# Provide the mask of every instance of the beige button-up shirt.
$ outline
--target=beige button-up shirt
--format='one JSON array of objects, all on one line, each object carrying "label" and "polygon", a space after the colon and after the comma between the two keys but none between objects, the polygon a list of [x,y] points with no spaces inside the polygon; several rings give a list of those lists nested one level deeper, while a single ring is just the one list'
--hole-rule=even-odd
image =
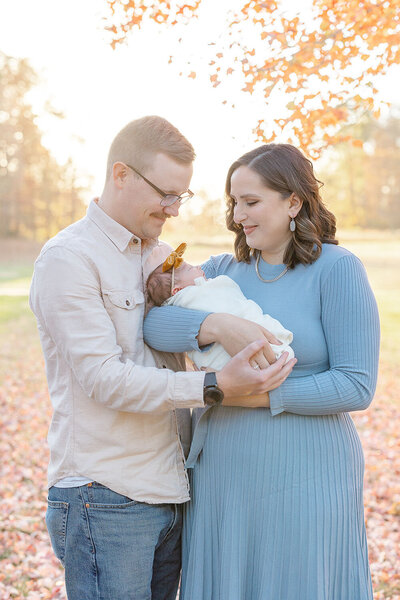
[{"label": "beige button-up shirt", "polygon": [[177,409],[203,406],[203,372],[184,373],[156,367],[166,366],[168,359],[151,351],[143,341],[144,292],[143,285],[149,272],[166,257],[168,247],[160,242],[143,243],[105,213],[93,200],[84,218],[65,229],[45,244],[36,262],[30,293],[30,305],[36,316],[44,355],[50,396],[54,411],[48,437],[50,449],[49,487],[66,477],[79,476],[98,481],[115,491],[136,500],[150,503],[183,502],[189,499],[189,489],[180,437],[178,431]]}]

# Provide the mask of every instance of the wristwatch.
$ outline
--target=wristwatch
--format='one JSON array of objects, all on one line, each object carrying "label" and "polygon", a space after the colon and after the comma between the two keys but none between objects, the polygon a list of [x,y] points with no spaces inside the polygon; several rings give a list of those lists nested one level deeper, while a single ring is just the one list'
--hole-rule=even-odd
[{"label": "wristwatch", "polygon": [[224,394],[222,390],[217,386],[216,372],[206,372],[204,381],[203,392],[204,403],[209,406],[213,406],[221,404],[224,398]]}]

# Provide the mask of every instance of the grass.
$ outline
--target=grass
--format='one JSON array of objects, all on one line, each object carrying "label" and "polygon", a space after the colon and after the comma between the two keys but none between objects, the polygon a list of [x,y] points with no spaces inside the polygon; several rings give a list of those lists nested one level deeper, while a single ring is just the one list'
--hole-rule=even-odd
[{"label": "grass", "polygon": [[29,317],[29,319],[33,318],[30,312],[28,301],[28,297],[24,295],[22,296],[10,296],[0,295],[0,332],[4,325],[12,321],[18,320],[22,317]]},{"label": "grass", "polygon": [[9,284],[10,282],[23,281],[29,281],[31,277],[32,273],[32,265],[28,262],[21,262],[23,263],[5,264],[0,264],[0,284]]}]

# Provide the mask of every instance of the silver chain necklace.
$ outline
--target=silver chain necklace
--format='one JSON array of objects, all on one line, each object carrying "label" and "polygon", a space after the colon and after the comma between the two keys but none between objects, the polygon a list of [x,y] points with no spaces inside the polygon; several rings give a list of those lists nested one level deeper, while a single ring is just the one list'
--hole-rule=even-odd
[{"label": "silver chain necklace", "polygon": [[288,270],[288,266],[285,266],[284,270],[278,275],[275,278],[271,279],[265,279],[260,275],[259,270],[259,262],[261,254],[262,253],[258,253],[257,256],[255,266],[256,273],[258,277],[262,282],[269,283],[273,282],[278,280],[286,274]]}]

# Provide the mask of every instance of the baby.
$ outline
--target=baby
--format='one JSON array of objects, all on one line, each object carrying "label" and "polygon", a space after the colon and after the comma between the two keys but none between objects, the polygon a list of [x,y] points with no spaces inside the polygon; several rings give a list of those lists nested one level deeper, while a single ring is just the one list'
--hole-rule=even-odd
[{"label": "baby", "polygon": [[[224,275],[207,280],[200,266],[193,266],[183,261],[182,254],[186,248],[186,244],[181,244],[176,251],[171,253],[164,263],[160,264],[149,276],[147,280],[147,294],[149,304],[153,306],[172,305],[199,310],[228,313],[257,323],[270,331],[283,345],[271,345],[277,359],[284,352],[288,352],[287,361],[294,356],[293,350],[289,345],[293,339],[292,333],[284,328],[277,320],[268,315],[263,313],[259,305],[244,296],[239,286],[230,278]],[[198,368],[209,367],[215,370],[220,370],[231,358],[220,344],[215,344],[207,351],[189,351],[188,355]]]}]

